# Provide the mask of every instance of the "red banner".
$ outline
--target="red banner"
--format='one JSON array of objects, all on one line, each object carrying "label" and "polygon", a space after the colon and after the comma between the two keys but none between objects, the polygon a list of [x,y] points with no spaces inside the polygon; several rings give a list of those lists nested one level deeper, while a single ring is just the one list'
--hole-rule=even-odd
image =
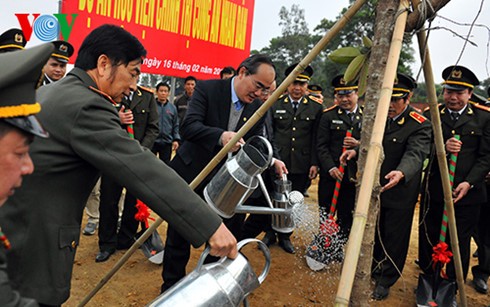
[{"label": "red banner", "polygon": [[[77,50],[88,33],[95,28],[106,23],[120,25],[137,37],[143,44],[148,52],[142,67],[143,72],[179,77],[184,77],[192,75],[199,79],[219,78],[219,73],[223,67],[228,66],[236,67],[244,59],[249,56],[250,50],[254,0],[62,0],[62,13],[75,17],[72,30],[69,37],[69,41]],[[74,62],[75,56],[70,61]]]}]

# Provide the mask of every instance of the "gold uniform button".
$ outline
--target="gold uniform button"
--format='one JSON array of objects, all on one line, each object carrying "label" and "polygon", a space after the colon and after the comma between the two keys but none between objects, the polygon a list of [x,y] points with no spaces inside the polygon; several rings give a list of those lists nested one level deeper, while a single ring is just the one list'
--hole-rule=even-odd
[{"label": "gold uniform button", "polygon": [[75,248],[77,245],[75,241],[72,241],[71,244],[72,248]]},{"label": "gold uniform button", "polygon": [[307,117],[306,120],[309,120],[309,117]]},{"label": "gold uniform button", "polygon": [[393,138],[393,141],[396,142],[398,140],[395,138]]},{"label": "gold uniform button", "polygon": [[295,140],[295,138],[292,138],[293,143]]},{"label": "gold uniform button", "polygon": [[336,129],[339,130],[341,128],[337,126]]},{"label": "gold uniform button", "polygon": [[282,120],[284,118],[281,116],[278,118]]},{"label": "gold uniform button", "polygon": [[455,130],[452,130],[451,132],[453,135],[456,134]]},{"label": "gold uniform button", "polygon": [[296,131],[296,127],[294,127],[293,126],[292,131]]},{"label": "gold uniform button", "polygon": [[142,109],[142,113],[145,113],[147,111],[143,110]]},{"label": "gold uniform button", "polygon": [[474,134],[476,132],[472,131],[471,130],[471,134]]},{"label": "gold uniform button", "polygon": [[294,117],[293,120],[296,121],[296,117]]},{"label": "gold uniform button", "polygon": [[294,147],[290,150],[293,151],[294,151]]}]

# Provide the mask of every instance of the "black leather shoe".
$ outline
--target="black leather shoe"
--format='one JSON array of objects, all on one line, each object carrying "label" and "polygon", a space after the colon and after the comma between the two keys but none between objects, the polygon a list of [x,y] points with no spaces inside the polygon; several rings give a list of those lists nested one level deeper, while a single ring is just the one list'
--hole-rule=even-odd
[{"label": "black leather shoe", "polygon": [[262,240],[262,242],[268,246],[268,247],[276,243],[276,234],[273,232],[268,231],[265,235]]},{"label": "black leather shoe", "polygon": [[381,285],[377,284],[372,294],[372,297],[373,299],[378,301],[386,299],[388,297],[390,289],[389,287],[385,287]]},{"label": "black leather shoe", "polygon": [[107,261],[114,252],[114,250],[109,250],[111,251],[101,251],[96,255],[95,262],[103,262]]},{"label": "black leather shoe", "polygon": [[472,284],[476,291],[482,294],[487,294],[488,292],[488,285],[486,281],[483,278],[477,277],[474,276],[473,279]]},{"label": "black leather shoe", "polygon": [[291,239],[281,239],[283,240],[279,240],[279,245],[282,249],[288,253],[293,254],[295,253],[295,250],[293,245],[290,240]]}]

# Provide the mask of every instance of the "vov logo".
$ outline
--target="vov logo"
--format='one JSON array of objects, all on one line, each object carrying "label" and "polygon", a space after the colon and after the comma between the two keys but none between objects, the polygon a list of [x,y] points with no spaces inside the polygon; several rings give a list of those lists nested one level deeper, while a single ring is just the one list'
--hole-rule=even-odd
[{"label": "vov logo", "polygon": [[[21,28],[27,41],[29,41],[33,32],[38,39],[45,42],[52,41],[58,38],[58,34],[61,34],[61,39],[68,41],[78,14],[65,14],[58,13],[51,15],[41,15],[38,13],[28,14],[30,13],[16,13],[15,15],[19,22]],[[32,23],[28,20],[31,15],[33,18]],[[68,16],[70,15],[70,24],[68,21]]]}]

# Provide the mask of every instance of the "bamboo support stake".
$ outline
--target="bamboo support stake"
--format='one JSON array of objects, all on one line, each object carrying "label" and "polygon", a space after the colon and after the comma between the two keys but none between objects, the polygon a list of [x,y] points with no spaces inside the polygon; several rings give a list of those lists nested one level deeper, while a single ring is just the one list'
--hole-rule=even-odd
[{"label": "bamboo support stake", "polygon": [[[227,154],[236,142],[246,134],[264,115],[279,97],[296,78],[313,60],[326,46],[342,29],[360,9],[364,5],[367,0],[357,0],[332,27],[313,48],[302,60],[297,66],[280,85],[272,95],[267,100],[243,126],[231,140],[218,153],[189,185],[194,190],[209,174]],[[129,258],[146,240],[157,228],[163,221],[159,216],[155,221],[138,239],[119,260],[113,267],[99,282],[96,286],[77,306],[85,306],[96,293],[104,286]]]},{"label": "bamboo support stake", "polygon": [[[429,102],[430,111],[435,143],[437,159],[440,171],[444,196],[444,200],[447,211],[449,222],[449,230],[451,238],[451,249],[453,253],[453,257],[455,268],[458,287],[460,295],[460,303],[462,307],[467,307],[467,299],[465,293],[464,281],[457,229],[452,193],[451,184],[448,176],[449,172],[448,166],[446,160],[446,154],[443,137],[442,126],[440,116],[438,109],[437,97],[430,56],[426,38],[426,34],[423,28],[417,34],[421,59],[424,64],[423,68]],[[420,4],[420,0],[413,0],[414,8]]]},{"label": "bamboo support stake", "polygon": [[407,0],[401,0],[399,6],[395,25],[389,52],[377,109],[371,138],[366,159],[365,169],[362,175],[361,184],[352,227],[346,249],[346,254],[342,268],[341,276],[335,301],[335,306],[349,306],[349,302],[354,280],[366,223],[374,182],[380,178],[375,178],[376,170],[382,150],[382,144],[389,106],[393,89],[393,85],[396,75],[398,63],[403,41],[404,31],[408,13],[409,4]]}]

